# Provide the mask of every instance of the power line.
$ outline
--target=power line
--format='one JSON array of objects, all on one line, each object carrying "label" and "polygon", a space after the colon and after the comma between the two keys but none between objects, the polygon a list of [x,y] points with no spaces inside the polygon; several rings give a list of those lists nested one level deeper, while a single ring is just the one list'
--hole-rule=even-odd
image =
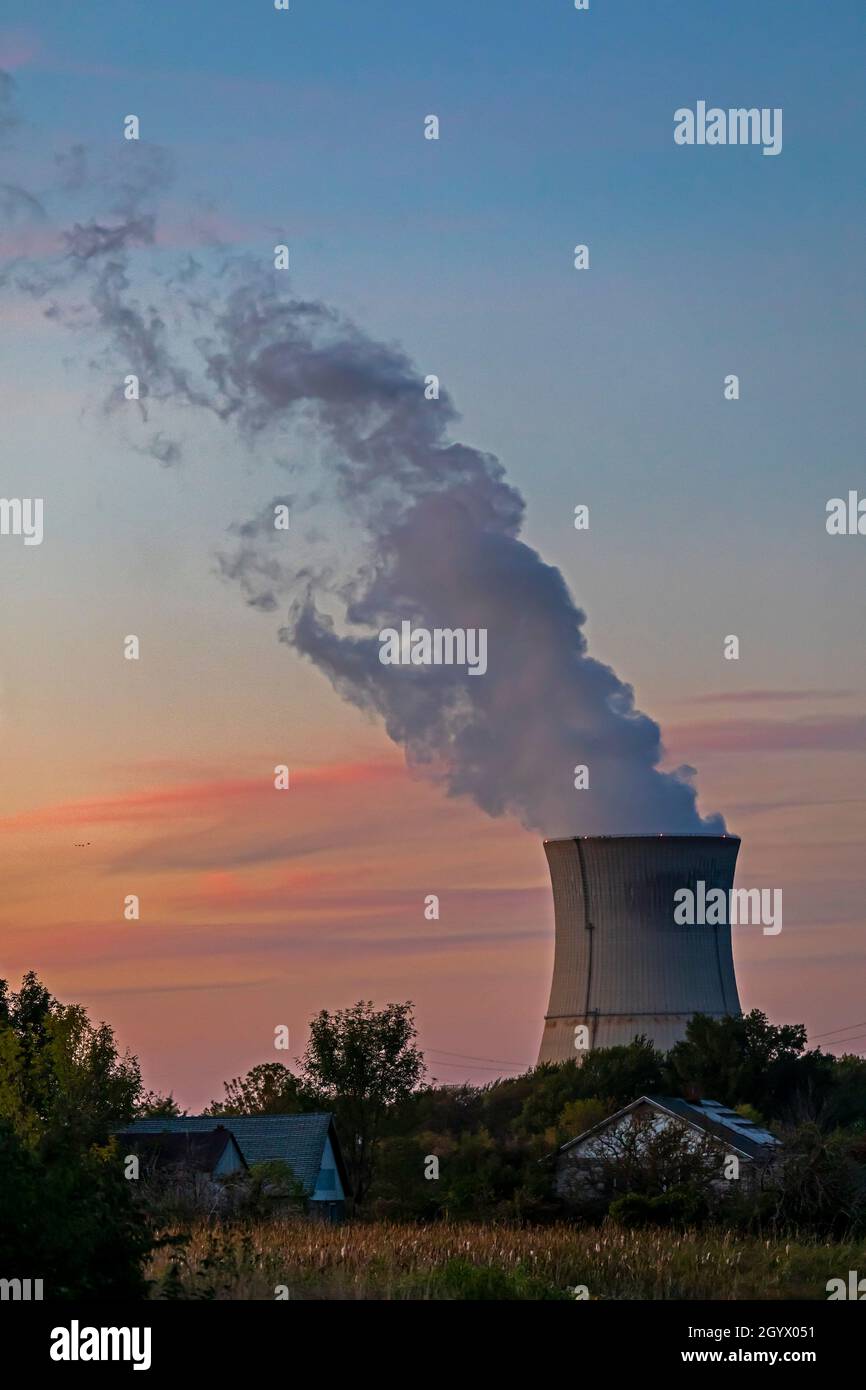
[{"label": "power line", "polygon": [[494,1063],[498,1065],[517,1066],[531,1066],[528,1063],[515,1061],[506,1061],[503,1059],[496,1059],[488,1057],[480,1057],[469,1054],[456,1053],[430,1047],[426,1050],[434,1054],[445,1057],[452,1057],[462,1059],[467,1059],[471,1061]]},{"label": "power line", "polygon": [[478,1063],[440,1061],[434,1059],[431,1064],[432,1067],[443,1067],[448,1069],[457,1070],[465,1069],[470,1070],[483,1070],[491,1072],[501,1072],[501,1067],[497,1066],[487,1066]]},{"label": "power line", "polygon": [[812,1035],[813,1039],[818,1039],[834,1035],[841,1032],[845,1032],[851,1028],[866,1027],[866,1021],[855,1024],[848,1025],[820,1034]]},{"label": "power line", "polygon": [[[433,1064],[457,1070],[464,1066],[469,1070],[498,1070],[502,1067],[519,1067],[525,1070],[531,1070],[534,1064],[522,1061],[499,1059],[452,1052],[441,1049],[428,1048],[423,1050],[434,1057],[458,1059],[453,1062],[442,1061]],[[866,1020],[855,1024],[846,1025],[820,1034],[811,1034],[811,1040],[816,1041],[843,1033],[852,1028],[866,1027]],[[866,1038],[866,1033],[836,1039],[835,1045],[843,1046]]]},{"label": "power line", "polygon": [[833,1045],[843,1046],[857,1041],[866,1037],[866,1033],[862,1033],[848,1038],[838,1039]]}]

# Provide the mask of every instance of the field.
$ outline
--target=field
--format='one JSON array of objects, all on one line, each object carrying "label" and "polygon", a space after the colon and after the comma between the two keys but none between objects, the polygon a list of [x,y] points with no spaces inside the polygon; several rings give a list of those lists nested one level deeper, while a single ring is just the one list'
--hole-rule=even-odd
[{"label": "field", "polygon": [[487,1226],[464,1223],[428,1224],[356,1223],[334,1226],[287,1220],[231,1225],[202,1224],[192,1229],[185,1244],[162,1247],[153,1258],[150,1272],[156,1298],[273,1300],[277,1297],[296,1299],[575,1299],[575,1286],[585,1286],[589,1299],[826,1299],[826,1280],[866,1268],[866,1243],[840,1244],[738,1237],[726,1232],[625,1231],[617,1227],[579,1228],[564,1224],[543,1227]]}]

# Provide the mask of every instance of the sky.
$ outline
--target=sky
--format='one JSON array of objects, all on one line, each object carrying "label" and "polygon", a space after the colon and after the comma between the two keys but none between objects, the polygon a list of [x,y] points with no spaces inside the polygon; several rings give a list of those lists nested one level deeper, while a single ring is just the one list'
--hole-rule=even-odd
[{"label": "sky", "polygon": [[[375,341],[401,347],[422,375],[438,373],[460,415],[449,434],[498,458],[527,503],[522,539],[561,572],[582,611],[590,653],[634,687],[636,706],[661,724],[667,767],[694,766],[701,814],[720,813],[742,841],[737,884],[782,888],[785,929],[774,938],[743,927],[732,933],[741,1000],[779,1022],[805,1022],[816,1044],[865,1051],[863,923],[866,740],[865,537],[827,535],[826,501],[866,487],[863,464],[863,64],[866,16],[860,3],[604,4],[579,12],[566,0],[418,4],[293,0],[287,13],[263,1],[34,6],[6,0],[0,34],[0,67],[12,75],[18,122],[0,148],[4,182],[28,188],[51,213],[29,218],[1,199],[3,496],[45,498],[45,541],[38,547],[0,536],[0,737],[2,741],[0,977],[35,969],[58,997],[83,1003],[140,1057],[147,1083],[194,1109],[221,1095],[222,1081],[274,1058],[274,1028],[288,1024],[295,1056],[318,1009],[412,998],[430,1074],[445,1082],[490,1080],[534,1063],[552,967],[552,907],[540,834],[444,789],[407,764],[377,718],[342,699],[323,673],[278,637],[286,612],[253,610],[216,558],[287,480],[273,449],[242,445],[211,413],[155,402],[148,418],[104,403],[128,367],[98,330],[69,330],[20,279],[49,274],[87,196],[59,186],[55,155],[83,145],[94,168],[125,158],[124,117],[139,115],[142,148],[166,150],[175,177],[160,193],[156,244],[129,251],[129,273],[139,294],[192,255],[209,264],[238,253],[271,267],[275,243],[290,245],[292,293],[336,306]],[[697,103],[783,109],[783,151],[676,146],[673,111]],[[322,501],[291,534],[348,552],[364,543],[362,516]],[[329,452],[311,432],[291,443],[295,482],[315,495]],[[164,467],[146,449],[155,429],[182,440],[182,458]],[[141,660],[123,660],[123,637],[140,635]],[[273,790],[275,765],[291,767],[290,791]],[[574,530],[574,506],[590,506],[590,530]],[[126,895],[140,896],[140,920],[123,920]],[[577,243],[590,246],[590,269],[574,270]],[[724,400],[726,374],[739,375],[740,399]],[[739,635],[740,659],[724,659],[726,635]],[[440,117],[440,139],[423,138],[428,114]],[[424,918],[427,895],[440,897],[440,919]],[[576,792],[574,834],[585,829]]]}]

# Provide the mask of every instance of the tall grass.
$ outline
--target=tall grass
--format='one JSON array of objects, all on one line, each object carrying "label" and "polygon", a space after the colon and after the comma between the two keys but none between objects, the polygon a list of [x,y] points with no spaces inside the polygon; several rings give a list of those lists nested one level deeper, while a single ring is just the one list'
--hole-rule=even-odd
[{"label": "tall grass", "polygon": [[156,1298],[274,1299],[280,1285],[291,1299],[573,1298],[572,1288],[584,1285],[591,1299],[826,1299],[826,1281],[856,1268],[866,1273],[866,1243],[766,1240],[723,1232],[630,1231],[609,1224],[593,1229],[561,1224],[536,1228],[444,1222],[428,1225],[361,1223],[331,1226],[300,1220],[268,1221],[228,1225],[203,1223],[191,1228],[184,1246],[157,1251],[150,1270]]}]

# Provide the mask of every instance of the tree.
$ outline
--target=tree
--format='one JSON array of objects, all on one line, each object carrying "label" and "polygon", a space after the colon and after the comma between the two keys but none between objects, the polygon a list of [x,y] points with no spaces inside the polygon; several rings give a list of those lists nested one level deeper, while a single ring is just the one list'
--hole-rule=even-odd
[{"label": "tree", "polygon": [[555,1128],[553,1138],[556,1145],[561,1145],[580,1136],[607,1118],[616,1107],[614,1103],[598,1100],[597,1098],[571,1100],[565,1105]]},{"label": "tree", "polygon": [[308,1086],[334,1107],[339,1125],[346,1135],[344,1149],[351,1190],[350,1201],[353,1212],[361,1206],[372,1184],[383,1123],[387,1112],[409,1096],[424,1073],[423,1057],[413,1043],[417,1035],[411,1003],[389,1004],[377,1012],[371,1002],[360,1001],[353,1007],[332,1014],[323,1009],[311,1022],[309,1041],[304,1055],[302,1075]]},{"label": "tree", "polygon": [[743,1016],[709,1017],[697,1014],[688,1023],[685,1039],[675,1045],[668,1055],[671,1088],[676,1094],[697,1083],[703,1094],[732,1105],[750,1103],[769,1119],[820,1113],[832,1086],[834,1059],[817,1050],[806,1052],[806,1030],[804,1025],[772,1025],[761,1011],[755,1010]]},{"label": "tree", "polygon": [[282,1063],[270,1062],[256,1065],[243,1077],[237,1077],[224,1084],[225,1100],[213,1102],[204,1113],[213,1116],[227,1116],[308,1113],[320,1107],[320,1100]]},{"label": "tree", "polygon": [[820,1235],[840,1237],[863,1230],[866,1219],[866,1172],[850,1155],[850,1141],[842,1131],[827,1135],[814,1123],[807,1123],[785,1134],[782,1160],[776,1167],[763,1204],[764,1213],[781,1226],[791,1229],[809,1229]]},{"label": "tree", "polygon": [[842,1126],[850,1127],[862,1133],[866,1130],[866,1059],[852,1054],[846,1054],[836,1059],[833,1075],[833,1086],[827,1101],[826,1113],[822,1117],[829,1127]]},{"label": "tree", "polygon": [[147,1295],[147,1282],[142,1271],[145,1260],[154,1247],[149,1224],[136,1207],[131,1184],[125,1180],[113,1146],[66,1152],[61,1159],[47,1159],[19,1138],[10,1124],[0,1119],[0,1246],[4,1279],[42,1279],[46,1300],[107,1299],[141,1299]]},{"label": "tree", "polygon": [[662,1090],[664,1056],[643,1036],[638,1036],[630,1043],[586,1051],[581,1061],[571,1060],[561,1064],[544,1064],[528,1075],[530,1090],[519,1117],[518,1126],[525,1132],[537,1132],[555,1125],[565,1105],[573,1099],[600,1099],[608,1103],[610,1112],[644,1094],[651,1094]]},{"label": "tree", "polygon": [[144,1297],[147,1286],[141,1269],[153,1245],[149,1223],[137,1207],[109,1133],[131,1119],[142,1092],[138,1061],[128,1054],[120,1055],[110,1026],[92,1024],[83,1006],[60,1004],[30,971],[16,994],[0,981],[0,1243],[4,1278],[42,1278],[46,1299]]},{"label": "tree", "polygon": [[171,1092],[165,1097],[154,1091],[148,1091],[141,1096],[135,1107],[136,1118],[175,1118],[186,1114],[186,1111],[181,1111]]},{"label": "tree", "polygon": [[242,1209],[247,1215],[262,1216],[270,1214],[277,1204],[284,1205],[293,1203],[302,1211],[306,1203],[307,1191],[302,1180],[298,1178],[289,1164],[279,1159],[252,1164],[244,1186]]},{"label": "tree", "polygon": [[24,978],[20,991],[11,994],[5,982],[0,982],[0,1119],[6,1119],[23,1141],[33,1147],[67,1150],[105,1142],[113,1128],[131,1119],[142,1090],[139,1063],[130,1053],[119,1054],[113,1031],[105,1022],[94,1026],[82,1005],[61,1005],[30,971]]}]

